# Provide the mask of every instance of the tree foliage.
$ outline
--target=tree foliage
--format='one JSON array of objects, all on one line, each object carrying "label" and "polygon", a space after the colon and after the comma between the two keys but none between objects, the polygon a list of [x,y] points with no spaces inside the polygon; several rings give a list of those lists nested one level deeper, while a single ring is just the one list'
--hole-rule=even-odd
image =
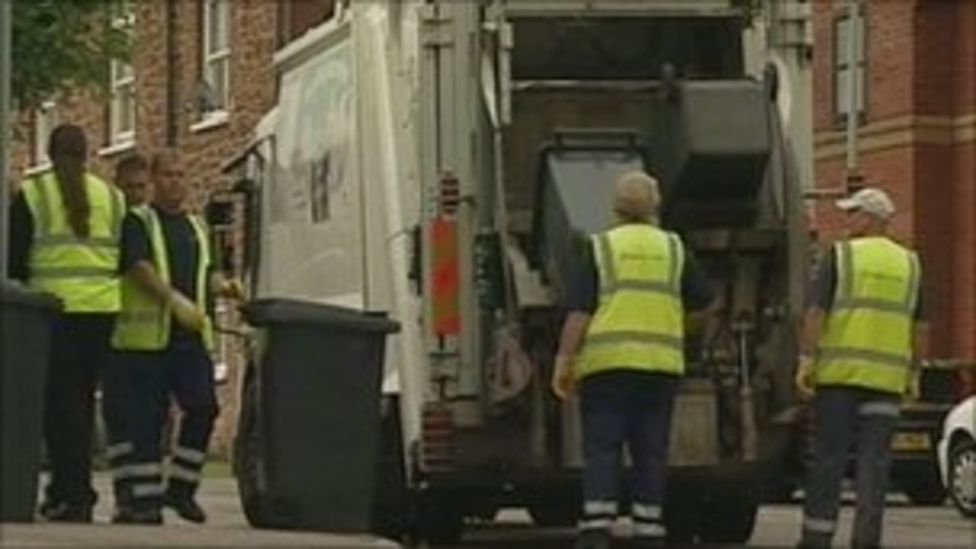
[{"label": "tree foliage", "polygon": [[83,89],[105,91],[109,85],[111,59],[128,59],[130,44],[130,33],[127,26],[113,24],[129,4],[128,0],[12,0],[12,48],[11,93],[17,108],[32,108],[51,98],[68,95]]}]

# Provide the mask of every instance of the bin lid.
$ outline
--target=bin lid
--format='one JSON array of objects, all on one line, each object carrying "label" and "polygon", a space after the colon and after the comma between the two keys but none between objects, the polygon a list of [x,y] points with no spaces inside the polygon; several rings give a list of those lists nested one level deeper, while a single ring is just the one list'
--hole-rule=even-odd
[{"label": "bin lid", "polygon": [[274,324],[310,324],[366,332],[394,333],[399,331],[401,324],[387,318],[384,312],[365,312],[353,309],[294,299],[278,298],[268,298],[251,301],[241,308],[247,322],[258,327]]},{"label": "bin lid", "polygon": [[7,305],[15,305],[60,311],[62,308],[62,303],[57,297],[49,293],[29,289],[22,284],[18,282],[10,280],[2,280],[0,286],[0,304]]}]

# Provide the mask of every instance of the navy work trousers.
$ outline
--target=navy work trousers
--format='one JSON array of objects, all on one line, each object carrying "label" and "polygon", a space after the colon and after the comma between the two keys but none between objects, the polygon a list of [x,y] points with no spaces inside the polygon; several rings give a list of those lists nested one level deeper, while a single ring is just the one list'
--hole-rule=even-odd
[{"label": "navy work trousers", "polygon": [[584,508],[580,528],[583,533],[594,530],[608,531],[616,517],[624,446],[628,449],[633,464],[632,509],[635,537],[661,540],[665,536],[661,509],[664,499],[671,412],[679,381],[677,376],[628,370],[612,370],[583,379],[580,391],[585,466],[583,484]]},{"label": "navy work trousers", "polygon": [[[159,508],[163,494],[176,499],[192,498],[200,481],[208,444],[218,411],[214,380],[214,365],[200,338],[181,338],[162,351],[124,353],[124,359],[129,368],[132,391],[132,415],[130,424],[134,445],[132,496],[136,509]],[[163,466],[162,432],[170,407],[171,399],[175,399],[181,413],[178,438],[168,465],[168,482],[164,483]]]}]

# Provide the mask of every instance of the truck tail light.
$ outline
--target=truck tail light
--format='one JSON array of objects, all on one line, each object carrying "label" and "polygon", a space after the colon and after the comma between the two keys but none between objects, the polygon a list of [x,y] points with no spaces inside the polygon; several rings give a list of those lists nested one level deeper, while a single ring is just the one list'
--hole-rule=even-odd
[{"label": "truck tail light", "polygon": [[455,429],[453,412],[449,406],[441,403],[426,403],[422,412],[421,455],[422,469],[426,472],[447,472],[454,469],[455,438]]}]

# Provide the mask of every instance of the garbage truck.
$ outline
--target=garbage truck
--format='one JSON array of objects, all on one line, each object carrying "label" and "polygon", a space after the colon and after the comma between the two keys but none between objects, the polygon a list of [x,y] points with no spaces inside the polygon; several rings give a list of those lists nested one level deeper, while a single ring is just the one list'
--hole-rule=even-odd
[{"label": "garbage truck", "polygon": [[[467,522],[491,520],[502,507],[523,507],[538,526],[572,526],[580,509],[581,440],[576,403],[558,401],[549,389],[566,289],[587,236],[610,227],[612,185],[622,172],[645,170],[660,180],[663,199],[660,224],[678,233],[706,271],[719,297],[719,310],[710,320],[690,329],[686,344],[687,373],[676,400],[669,463],[670,492],[663,514],[672,539],[740,543],[751,536],[764,482],[788,466],[796,441],[799,417],[792,386],[808,252],[802,189],[810,180],[809,5],[785,1],[757,13],[754,2],[703,0],[481,0],[373,1],[341,3],[333,18],[285,47],[274,57],[280,80],[277,104],[257,126],[248,149],[227,168],[238,174],[244,224],[244,272],[255,297],[285,297],[386,313],[402,327],[389,341],[381,404],[384,414],[375,507],[377,528],[387,533],[407,532],[436,544],[455,542]],[[251,395],[253,356],[244,383],[235,461],[245,509],[252,523],[272,523],[273,506],[261,505],[256,450],[260,414]]]}]

